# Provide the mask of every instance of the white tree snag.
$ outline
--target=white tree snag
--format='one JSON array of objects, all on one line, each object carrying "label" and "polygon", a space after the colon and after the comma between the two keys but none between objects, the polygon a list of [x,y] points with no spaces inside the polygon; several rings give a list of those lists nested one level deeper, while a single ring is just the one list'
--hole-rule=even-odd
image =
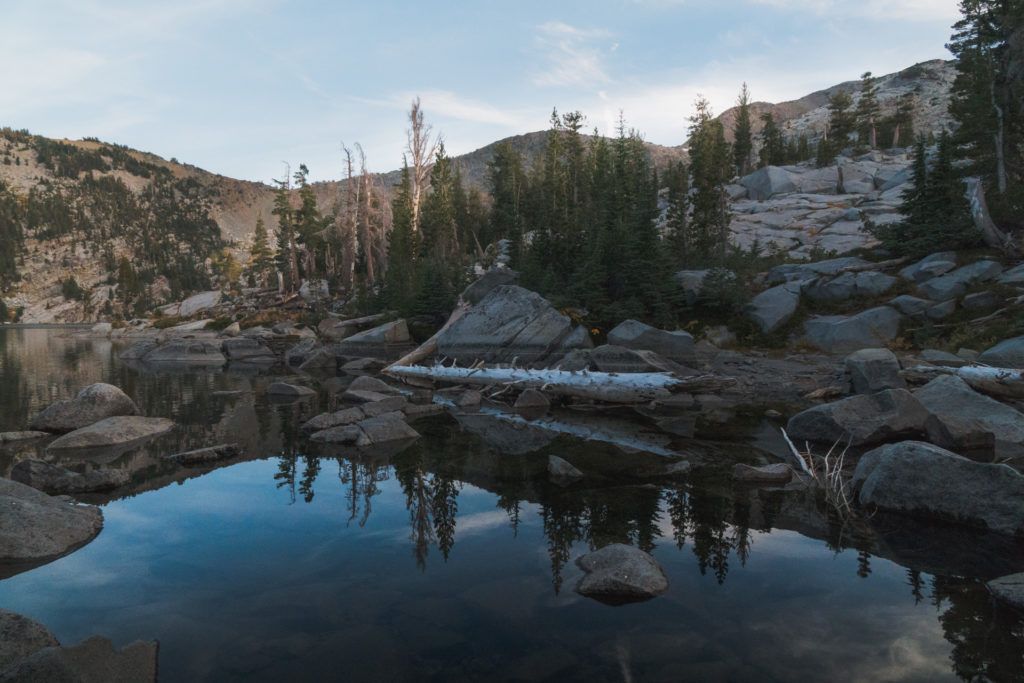
[{"label": "white tree snag", "polygon": [[918,366],[902,371],[901,375],[908,379],[920,381],[928,381],[940,375],[953,375],[959,377],[975,390],[998,398],[1024,398],[1024,371],[1015,369],[999,368],[975,365],[956,368],[937,366]]},{"label": "white tree snag", "polygon": [[735,380],[713,375],[700,375],[681,378],[668,373],[611,373],[582,371],[578,372],[553,369],[531,369],[479,367],[471,368],[436,366],[401,366],[391,365],[383,371],[392,377],[424,379],[459,384],[491,386],[496,385],[510,385],[520,389],[533,388],[560,395],[621,404],[638,404],[668,397],[674,392],[705,391],[717,389],[730,384]]},{"label": "white tree snag", "polygon": [[1003,232],[993,221],[989,212],[982,182],[978,177],[965,178],[966,193],[974,223],[981,233],[983,240],[987,246],[1000,250],[1008,256],[1015,257],[1019,255],[1019,251],[1010,236]]}]

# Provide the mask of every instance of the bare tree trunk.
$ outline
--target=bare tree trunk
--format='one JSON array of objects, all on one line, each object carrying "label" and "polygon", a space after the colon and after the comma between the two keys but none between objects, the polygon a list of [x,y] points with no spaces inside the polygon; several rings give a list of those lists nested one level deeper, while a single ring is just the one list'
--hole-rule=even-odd
[{"label": "bare tree trunk", "polygon": [[965,182],[966,192],[974,222],[981,233],[984,241],[990,247],[1002,250],[1008,256],[1016,258],[1019,254],[1019,250],[1011,237],[998,228],[990,216],[988,209],[982,182],[979,178],[967,178]]},{"label": "bare tree trunk", "polygon": [[431,126],[426,125],[418,96],[412,102],[409,114],[410,127],[407,133],[407,149],[411,165],[412,195],[412,229],[414,233],[418,232],[420,227],[422,201],[428,184],[431,165],[437,149],[438,138],[431,139]]},{"label": "bare tree trunk", "polygon": [[901,124],[897,123],[894,130],[893,137],[892,148],[898,148],[899,146],[901,128]]}]

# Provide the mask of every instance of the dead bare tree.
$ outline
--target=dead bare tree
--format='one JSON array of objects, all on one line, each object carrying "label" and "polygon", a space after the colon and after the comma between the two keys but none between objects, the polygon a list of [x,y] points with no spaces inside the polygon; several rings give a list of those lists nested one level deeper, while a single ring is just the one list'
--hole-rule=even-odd
[{"label": "dead bare tree", "polygon": [[432,136],[432,127],[424,122],[424,116],[418,96],[412,101],[409,113],[410,127],[407,131],[407,152],[411,165],[410,170],[412,185],[412,228],[414,233],[419,231],[420,225],[422,200],[428,185],[431,166],[437,150],[438,138]]}]

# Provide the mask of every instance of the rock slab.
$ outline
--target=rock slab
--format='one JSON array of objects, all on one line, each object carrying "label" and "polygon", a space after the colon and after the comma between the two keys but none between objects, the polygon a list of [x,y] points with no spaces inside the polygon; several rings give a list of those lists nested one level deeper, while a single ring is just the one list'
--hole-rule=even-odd
[{"label": "rock slab", "polygon": [[[63,499],[52,497],[33,488],[17,482],[0,478],[0,563],[36,562],[58,557],[92,540],[102,530],[103,518],[99,508],[74,504]],[[0,566],[0,576],[8,575],[6,571]]]},{"label": "rock slab", "polygon": [[108,417],[137,415],[139,411],[134,401],[116,386],[104,383],[95,383],[84,388],[72,399],[59,401],[49,406],[31,420],[30,427],[35,430],[57,433],[66,433],[92,424]]}]

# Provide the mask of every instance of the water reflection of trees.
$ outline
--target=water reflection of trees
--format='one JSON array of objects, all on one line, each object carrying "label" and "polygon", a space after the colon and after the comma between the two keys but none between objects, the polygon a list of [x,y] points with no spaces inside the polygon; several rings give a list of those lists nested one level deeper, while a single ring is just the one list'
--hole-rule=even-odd
[{"label": "water reflection of trees", "polygon": [[448,559],[455,542],[456,520],[458,509],[457,501],[461,486],[453,477],[438,471],[429,472],[425,466],[423,453],[419,448],[399,453],[392,461],[397,479],[404,493],[411,526],[410,537],[413,543],[413,552],[417,567],[424,571],[431,544],[436,545],[444,560]]}]

